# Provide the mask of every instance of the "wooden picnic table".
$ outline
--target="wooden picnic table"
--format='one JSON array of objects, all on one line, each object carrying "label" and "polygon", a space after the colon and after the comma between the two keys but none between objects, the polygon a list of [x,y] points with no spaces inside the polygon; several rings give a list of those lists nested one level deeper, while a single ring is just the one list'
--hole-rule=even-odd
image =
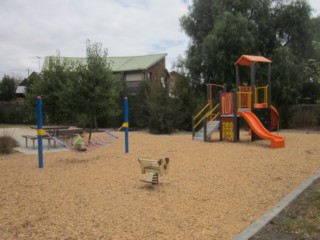
[{"label": "wooden picnic table", "polygon": [[[42,126],[42,129],[47,130],[52,130],[65,129],[69,129],[70,127],[71,126],[56,125],[46,125]],[[32,129],[37,129],[38,127],[34,125],[29,127]]]},{"label": "wooden picnic table", "polygon": [[[55,136],[57,136],[57,134],[59,130],[68,129],[70,128],[70,126],[56,125],[45,125],[41,127],[43,128],[41,129],[48,131],[49,134]],[[30,126],[31,129],[37,129],[37,126]]]},{"label": "wooden picnic table", "polygon": [[[69,129],[70,127],[71,126],[57,125],[46,125],[42,126],[43,131],[44,130],[47,131],[50,136],[58,137],[59,133],[59,131]],[[32,129],[38,129],[38,127],[34,125],[29,127]],[[56,148],[56,143],[54,140],[54,148]],[[26,140],[27,142],[27,139]]]}]

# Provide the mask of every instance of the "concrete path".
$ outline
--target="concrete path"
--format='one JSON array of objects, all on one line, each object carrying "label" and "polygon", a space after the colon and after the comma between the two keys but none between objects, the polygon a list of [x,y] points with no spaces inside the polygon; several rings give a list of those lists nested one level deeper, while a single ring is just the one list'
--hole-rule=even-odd
[{"label": "concrete path", "polygon": [[[26,147],[26,142],[25,138],[22,137],[22,135],[36,135],[36,130],[32,129],[22,128],[4,128],[0,129],[0,136],[8,136],[12,137],[18,141],[19,146],[14,149],[25,154],[38,154],[38,148],[37,139],[35,142],[35,147],[33,150],[33,145],[31,140],[28,140],[28,147]],[[68,151],[67,149],[61,146],[57,143],[55,148],[52,146],[48,146],[48,141],[44,139],[43,142],[43,151],[46,152],[53,152]],[[51,141],[51,145],[53,145],[53,141]]]}]

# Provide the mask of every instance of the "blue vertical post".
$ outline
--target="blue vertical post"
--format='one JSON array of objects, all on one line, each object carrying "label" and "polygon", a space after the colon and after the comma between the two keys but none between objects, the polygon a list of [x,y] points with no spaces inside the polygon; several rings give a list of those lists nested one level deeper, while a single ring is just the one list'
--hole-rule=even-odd
[{"label": "blue vertical post", "polygon": [[125,153],[128,153],[129,151],[129,131],[128,114],[128,98],[126,97],[124,97],[124,123],[123,125],[125,129]]},{"label": "blue vertical post", "polygon": [[38,144],[38,156],[39,168],[43,168],[43,144],[42,139],[43,141],[42,132],[42,101],[41,96],[38,96],[37,99],[37,126]]}]

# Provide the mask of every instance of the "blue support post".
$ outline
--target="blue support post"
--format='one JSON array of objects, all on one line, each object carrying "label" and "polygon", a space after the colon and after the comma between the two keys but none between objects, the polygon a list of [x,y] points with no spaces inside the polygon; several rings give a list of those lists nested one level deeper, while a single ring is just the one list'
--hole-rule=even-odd
[{"label": "blue support post", "polygon": [[129,131],[128,114],[128,98],[126,97],[124,97],[124,123],[123,125],[125,129],[125,153],[128,153],[129,151]]},{"label": "blue support post", "polygon": [[38,156],[39,168],[43,168],[43,142],[42,131],[43,133],[42,126],[42,101],[41,96],[38,96],[37,99],[37,127],[38,145]]}]

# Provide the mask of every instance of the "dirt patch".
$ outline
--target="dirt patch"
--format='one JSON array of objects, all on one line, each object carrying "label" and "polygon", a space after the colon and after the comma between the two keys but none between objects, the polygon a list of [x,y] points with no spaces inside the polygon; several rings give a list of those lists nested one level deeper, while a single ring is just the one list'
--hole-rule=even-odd
[{"label": "dirt patch", "polygon": [[[224,239],[231,239],[241,232],[303,182],[320,169],[320,158],[319,133],[310,133],[280,132],[286,141],[286,147],[281,149],[271,149],[268,141],[251,142],[246,132],[241,132],[241,143],[218,142],[208,143],[192,141],[191,134],[163,135],[159,136],[141,132],[131,132],[129,138],[129,153],[125,154],[123,133],[120,133],[120,138],[107,147],[98,149],[87,154],[80,154],[69,152],[44,153],[44,169],[38,169],[38,155],[15,154],[7,156],[0,156],[0,239],[162,239]],[[170,174],[160,178],[160,184],[156,187],[140,181],[141,176],[138,158],[147,155],[155,158],[162,157],[170,157]]]}]

